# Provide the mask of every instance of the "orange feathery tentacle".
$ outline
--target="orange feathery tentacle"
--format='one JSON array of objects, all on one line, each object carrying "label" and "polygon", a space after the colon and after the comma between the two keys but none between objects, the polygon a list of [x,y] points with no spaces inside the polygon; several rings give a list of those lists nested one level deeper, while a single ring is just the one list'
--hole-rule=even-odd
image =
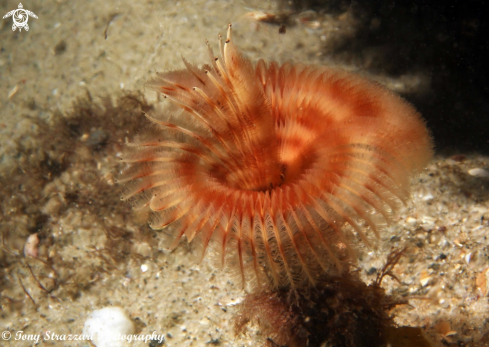
[{"label": "orange feathery tentacle", "polygon": [[119,181],[125,184],[123,199],[132,201],[136,208],[148,208],[153,211],[152,228],[165,230],[171,237],[172,247],[176,246],[182,237],[201,247],[201,259],[207,253],[214,254],[219,265],[231,270],[245,288],[297,288],[315,284],[327,275],[335,275],[345,270],[355,259],[355,235],[367,246],[373,245],[400,205],[408,201],[410,179],[424,167],[432,154],[432,141],[422,118],[407,102],[379,85],[347,72],[312,66],[258,62],[255,66],[239,52],[234,44],[229,25],[226,41],[219,35],[220,58],[216,58],[208,42],[210,64],[199,68],[183,59],[185,69],[160,74],[147,85],[175,104],[172,111],[154,111],[146,115],[156,128],[128,146],[128,154],[122,159],[128,166]]}]

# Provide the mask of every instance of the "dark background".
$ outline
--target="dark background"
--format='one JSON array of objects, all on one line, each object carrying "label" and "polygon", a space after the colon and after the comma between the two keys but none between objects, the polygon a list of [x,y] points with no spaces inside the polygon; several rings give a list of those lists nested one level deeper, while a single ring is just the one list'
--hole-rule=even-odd
[{"label": "dark background", "polygon": [[360,58],[375,51],[376,63],[367,68],[373,72],[387,74],[393,77],[415,71],[425,73],[431,78],[431,90],[403,95],[423,114],[434,137],[437,152],[445,154],[464,153],[478,153],[489,154],[489,92],[487,68],[489,61],[489,38],[487,27],[489,12],[488,6],[483,1],[467,0],[462,1],[448,0],[441,5],[435,5],[428,1],[387,1],[383,0],[363,1],[335,0],[297,0],[292,3],[295,10],[312,9],[320,13],[341,13],[348,9],[357,17],[361,26],[359,34],[335,48],[333,54],[342,54],[346,51]]}]

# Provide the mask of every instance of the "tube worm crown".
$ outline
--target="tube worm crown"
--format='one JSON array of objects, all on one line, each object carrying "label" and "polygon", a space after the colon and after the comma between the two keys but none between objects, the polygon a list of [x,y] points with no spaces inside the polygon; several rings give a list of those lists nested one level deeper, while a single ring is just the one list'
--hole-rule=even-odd
[{"label": "tube worm crown", "polygon": [[279,288],[297,288],[314,285],[325,276],[341,273],[355,257],[352,236],[356,235],[368,246],[377,238],[401,203],[408,199],[410,179],[425,166],[432,154],[431,138],[422,118],[406,101],[379,85],[347,72],[312,66],[258,62],[255,66],[238,51],[233,42],[230,24],[225,42],[219,35],[220,58],[216,57],[208,44],[210,64],[199,68],[183,59],[186,69],[157,74],[147,85],[171,101],[171,110],[156,110],[146,115],[155,126],[132,143],[123,161],[129,164],[119,180],[126,184],[122,199],[131,201],[135,207],[153,210],[150,227],[164,230],[170,238],[170,247],[176,246],[183,236],[203,254],[211,254],[218,265],[228,268],[242,285],[251,290],[256,287]]}]

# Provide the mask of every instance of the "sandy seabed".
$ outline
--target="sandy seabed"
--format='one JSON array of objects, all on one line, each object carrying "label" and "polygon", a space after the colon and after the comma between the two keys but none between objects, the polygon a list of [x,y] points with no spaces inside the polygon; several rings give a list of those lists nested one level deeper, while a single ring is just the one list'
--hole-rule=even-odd
[{"label": "sandy seabed", "polygon": [[[224,33],[228,22],[232,22],[236,43],[249,58],[333,65],[362,73],[401,93],[409,93],[426,87],[426,78],[415,74],[396,78],[368,73],[352,59],[339,63],[327,55],[327,48],[355,34],[355,21],[349,14],[321,15],[309,12],[293,16],[285,34],[279,34],[279,26],[259,21],[261,14],[249,2],[195,1],[96,2],[92,1],[66,1],[24,2],[24,6],[40,18],[29,18],[30,31],[11,31],[11,18],[0,23],[0,182],[2,205],[0,224],[2,239],[0,287],[0,330],[33,334],[53,331],[59,334],[80,334],[91,310],[113,305],[123,307],[135,323],[138,333],[149,334],[155,331],[166,336],[165,346],[256,346],[262,337],[259,331],[251,329],[245,337],[235,338],[231,320],[244,293],[223,274],[204,263],[196,265],[185,246],[171,253],[161,247],[158,234],[146,225],[146,215],[137,214],[119,200],[119,188],[114,181],[122,145],[146,120],[140,113],[157,100],[154,93],[144,92],[144,82],[157,71],[182,68],[181,55],[196,63],[207,62],[206,38],[217,47],[217,32]],[[373,281],[391,249],[408,247],[406,255],[394,270],[399,282],[388,278],[383,284],[388,293],[409,299],[409,305],[399,307],[393,312],[399,325],[422,327],[435,346],[465,343],[469,346],[489,346],[486,312],[489,308],[486,273],[489,263],[487,232],[489,227],[489,182],[483,171],[472,171],[489,167],[488,158],[474,154],[447,157],[436,156],[412,185],[413,201],[401,211],[396,222],[384,232],[378,250],[359,249],[361,275],[367,283]],[[25,256],[24,245],[31,234],[39,235],[38,260]],[[5,13],[17,7],[16,1],[0,3],[0,12]],[[12,346],[30,346],[33,342],[9,340]],[[71,342],[71,346],[85,346],[86,342]],[[60,342],[45,341],[46,345],[62,345]]]}]

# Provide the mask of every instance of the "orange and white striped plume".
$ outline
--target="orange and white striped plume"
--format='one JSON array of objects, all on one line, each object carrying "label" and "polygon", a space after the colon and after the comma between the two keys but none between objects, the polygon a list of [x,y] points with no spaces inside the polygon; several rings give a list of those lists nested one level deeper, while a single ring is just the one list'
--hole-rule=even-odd
[{"label": "orange and white striped plume", "polygon": [[228,268],[245,288],[298,288],[314,285],[326,276],[338,274],[354,262],[355,238],[359,238],[367,245],[372,245],[401,203],[409,199],[410,179],[424,167],[432,154],[431,138],[423,120],[407,102],[379,85],[347,72],[312,66],[259,62],[255,65],[240,54],[233,42],[230,25],[225,42],[220,38],[220,58],[216,58],[209,45],[210,64],[199,68],[184,60],[186,69],[158,74],[148,85],[172,102],[171,109],[158,110],[146,115],[155,126],[132,143],[123,159],[128,165],[119,181],[126,183],[122,199],[131,201],[135,208],[149,208],[152,212],[151,227],[163,230],[171,239],[169,246],[174,247],[184,237],[198,249],[202,258],[208,252],[219,265]]}]

